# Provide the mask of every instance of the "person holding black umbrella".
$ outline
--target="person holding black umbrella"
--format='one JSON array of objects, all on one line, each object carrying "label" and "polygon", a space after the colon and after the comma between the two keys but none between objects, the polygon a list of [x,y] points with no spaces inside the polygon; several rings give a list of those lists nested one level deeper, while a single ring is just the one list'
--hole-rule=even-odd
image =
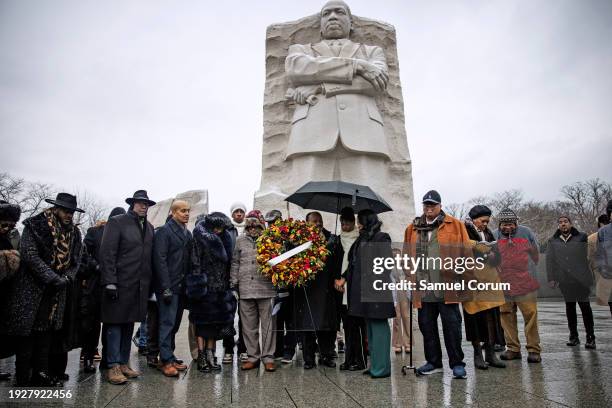
[{"label": "person holding black umbrella", "polygon": [[342,209],[340,217],[341,230],[340,237],[340,244],[338,256],[342,259],[341,267],[336,270],[335,288],[341,295],[339,313],[342,322],[345,335],[345,360],[340,366],[340,370],[346,370],[355,371],[364,370],[366,358],[365,354],[366,346],[366,325],[363,318],[349,315],[348,310],[348,296],[342,276],[349,266],[349,260],[348,256],[351,248],[359,236],[359,231],[356,225],[355,213],[351,207],[346,207]]},{"label": "person holding black umbrella", "polygon": [[314,280],[308,282],[307,286],[295,290],[295,329],[304,331],[303,336],[304,369],[310,369],[316,367],[315,358],[315,353],[317,346],[320,353],[319,364],[332,368],[336,366],[334,359],[334,347],[337,324],[336,301],[335,297],[337,293],[334,289],[334,272],[339,266],[336,247],[337,240],[332,239],[332,234],[324,228],[321,214],[317,212],[309,212],[306,217],[307,222],[318,227],[328,242],[328,248],[331,252],[327,259],[324,269],[318,272]]}]

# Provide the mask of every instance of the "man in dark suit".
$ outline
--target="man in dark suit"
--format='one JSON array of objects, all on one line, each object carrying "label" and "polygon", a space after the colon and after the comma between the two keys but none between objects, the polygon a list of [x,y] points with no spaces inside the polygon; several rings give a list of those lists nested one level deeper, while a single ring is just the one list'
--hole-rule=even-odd
[{"label": "man in dark suit", "polygon": [[105,288],[102,300],[101,317],[104,324],[104,336],[106,336],[106,362],[108,367],[107,380],[113,384],[123,384],[130,378],[138,377],[140,373],[130,368],[129,361],[134,323],[144,321],[146,314],[150,283],[152,275],[151,261],[154,229],[146,218],[149,207],[155,204],[148,196],[146,190],[138,190],[126,202],[130,206],[127,214],[111,218],[106,224],[100,250],[101,272],[101,286]]},{"label": "man in dark suit", "polygon": [[154,238],[153,260],[154,274],[154,289],[156,294],[159,313],[159,328],[160,368],[164,375],[172,377],[178,376],[178,372],[186,370],[187,366],[178,360],[174,354],[175,344],[175,336],[180,326],[184,305],[184,279],[191,266],[190,261],[191,257],[192,233],[185,228],[189,220],[190,206],[186,201],[178,200],[171,205],[171,216],[165,225],[156,230]]}]

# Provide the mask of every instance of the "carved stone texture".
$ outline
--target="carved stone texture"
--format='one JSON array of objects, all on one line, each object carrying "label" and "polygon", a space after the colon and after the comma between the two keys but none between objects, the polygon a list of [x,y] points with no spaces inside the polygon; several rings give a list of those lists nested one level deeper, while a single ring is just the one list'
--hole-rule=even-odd
[{"label": "carved stone texture", "polygon": [[203,214],[208,214],[208,206],[209,202],[207,190],[192,190],[178,194],[176,197],[158,201],[157,204],[149,208],[147,219],[156,228],[164,225],[169,214],[172,203],[176,200],[182,200],[188,202],[191,206],[189,223],[187,224],[188,230],[193,230],[198,215]]},{"label": "carved stone texture", "polygon": [[[295,171],[291,158],[286,159],[287,148],[295,106],[286,104],[285,95],[290,86],[285,71],[285,59],[290,45],[316,43],[321,41],[319,13],[296,21],[271,25],[266,30],[266,76],[264,98],[264,127],[262,156],[262,177],[259,191],[255,192],[254,207],[264,212],[273,209],[280,209],[285,217],[302,218],[307,211],[282,200],[308,181],[327,181],[318,175]],[[404,230],[414,217],[413,189],[410,158],[406,135],[396,42],[396,34],[393,26],[376,20],[354,16],[350,41],[382,47],[388,68],[389,80],[386,93],[376,96],[376,104],[384,122],[384,130],[391,159],[386,162],[386,177],[370,176],[367,170],[361,169],[355,177],[340,176],[341,180],[370,186],[390,204],[395,211],[381,215],[385,231],[389,232],[394,241],[402,241]],[[327,228],[334,231],[335,216],[324,214],[324,221]],[[348,154],[350,159],[351,152],[341,149],[343,155]],[[326,98],[322,94],[317,98]]]}]

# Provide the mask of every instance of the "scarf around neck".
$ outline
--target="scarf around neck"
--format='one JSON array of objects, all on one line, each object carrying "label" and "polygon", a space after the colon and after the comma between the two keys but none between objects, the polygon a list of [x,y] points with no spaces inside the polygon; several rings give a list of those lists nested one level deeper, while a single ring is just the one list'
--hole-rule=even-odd
[{"label": "scarf around neck", "polygon": [[60,272],[67,268],[70,264],[71,258],[71,246],[74,227],[73,223],[67,227],[62,224],[54,213],[52,209],[47,209],[44,212],[53,240],[53,250],[51,268],[56,271]]}]

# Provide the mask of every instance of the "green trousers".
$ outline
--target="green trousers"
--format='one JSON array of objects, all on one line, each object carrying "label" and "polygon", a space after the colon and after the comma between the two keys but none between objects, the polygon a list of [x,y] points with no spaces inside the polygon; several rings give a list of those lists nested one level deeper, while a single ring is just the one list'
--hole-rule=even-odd
[{"label": "green trousers", "polygon": [[388,322],[388,319],[366,319],[368,342],[368,348],[370,356],[370,375],[373,377],[386,377],[390,375],[391,371],[390,349],[391,345],[391,334]]}]

